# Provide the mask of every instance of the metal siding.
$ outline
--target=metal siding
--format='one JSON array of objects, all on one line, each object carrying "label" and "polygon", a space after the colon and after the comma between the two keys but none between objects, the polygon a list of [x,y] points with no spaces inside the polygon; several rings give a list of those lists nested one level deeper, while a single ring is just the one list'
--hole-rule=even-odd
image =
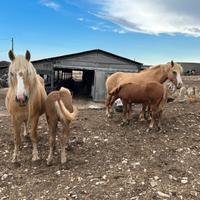
[{"label": "metal siding", "polygon": [[100,53],[90,53],[92,54],[84,55],[78,55],[77,57],[71,58],[59,58],[51,62],[42,61],[34,64],[35,68],[39,70],[44,70],[51,71],[53,66],[55,67],[62,68],[86,69],[92,70],[99,69],[97,70],[112,71],[132,71],[137,72],[139,67],[141,66],[136,63],[131,63],[124,60]]},{"label": "metal siding", "polygon": [[96,101],[101,102],[105,100],[105,72],[101,71],[95,70],[95,76],[94,95],[93,100]]}]

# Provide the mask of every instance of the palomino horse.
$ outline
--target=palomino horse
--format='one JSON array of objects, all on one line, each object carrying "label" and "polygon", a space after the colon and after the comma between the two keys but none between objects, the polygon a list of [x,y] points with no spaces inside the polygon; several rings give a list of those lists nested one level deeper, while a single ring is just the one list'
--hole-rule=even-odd
[{"label": "palomino horse", "polygon": [[149,129],[152,129],[154,125],[155,121],[158,121],[158,128],[161,128],[161,117],[164,106],[166,104],[167,100],[167,91],[166,87],[162,84],[158,82],[154,81],[148,81],[141,83],[137,83],[133,82],[124,84],[119,86],[118,88],[114,88],[109,94],[115,98],[112,98],[113,103],[115,99],[119,98],[122,100],[123,104],[124,122],[128,121],[129,123],[130,119],[131,105],[133,103],[141,103],[146,106],[148,106],[151,112],[152,116],[151,121],[149,125]]},{"label": "palomino horse", "polygon": [[19,149],[21,141],[21,135],[20,137],[21,127],[23,123],[25,128],[23,133],[26,135],[27,128],[30,123],[31,127],[31,139],[33,148],[32,155],[32,161],[35,161],[39,159],[37,147],[37,133],[36,131],[38,123],[39,117],[41,115],[45,112],[45,106],[46,94],[44,86],[44,82],[42,78],[37,74],[35,69],[30,61],[31,56],[29,51],[26,51],[25,57],[20,55],[15,57],[15,56],[11,50],[9,52],[9,57],[11,61],[9,68],[9,88],[6,97],[5,104],[6,102],[6,107],[8,111],[11,115],[11,121],[14,133],[15,144],[12,162],[19,162]]},{"label": "palomino horse", "polygon": [[[106,81],[106,88],[107,92],[106,103],[106,114],[109,118],[111,115],[112,102],[111,95],[109,94],[115,87],[117,88],[121,85],[127,83],[133,82],[137,83],[149,81],[156,81],[162,83],[163,83],[168,79],[172,81],[173,83],[177,88],[177,89],[181,88],[183,84],[182,82],[181,75],[183,70],[181,65],[172,61],[171,62],[171,63],[166,64],[162,64],[154,66],[151,67],[138,73],[131,73],[117,72],[108,77]],[[143,108],[143,110],[140,115],[140,118],[144,118],[144,112],[145,108]]]},{"label": "palomino horse", "polygon": [[50,145],[49,153],[47,161],[47,165],[49,165],[52,163],[53,155],[53,150],[55,145],[56,131],[58,121],[62,122],[63,129],[60,143],[61,145],[61,164],[67,163],[66,162],[66,149],[65,151],[66,143],[66,138],[68,141],[69,135],[69,126],[70,122],[74,119],[77,113],[77,111],[76,107],[72,105],[72,98],[71,94],[69,90],[63,87],[58,91],[54,91],[49,94],[45,103],[47,119],[49,130],[49,147]]}]

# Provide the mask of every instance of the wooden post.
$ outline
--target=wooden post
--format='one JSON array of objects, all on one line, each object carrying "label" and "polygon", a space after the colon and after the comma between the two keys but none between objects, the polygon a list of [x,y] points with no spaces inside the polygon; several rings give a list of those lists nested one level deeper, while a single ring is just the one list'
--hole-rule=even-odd
[{"label": "wooden post", "polygon": [[54,70],[52,70],[51,75],[51,90],[55,89],[54,88],[54,72],[55,74]]}]

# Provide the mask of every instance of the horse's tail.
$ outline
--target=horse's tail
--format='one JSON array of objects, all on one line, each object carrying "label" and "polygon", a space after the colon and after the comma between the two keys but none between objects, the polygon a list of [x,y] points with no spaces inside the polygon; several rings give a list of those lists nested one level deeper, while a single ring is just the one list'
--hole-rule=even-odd
[{"label": "horse's tail", "polygon": [[116,96],[119,92],[121,88],[121,86],[117,86],[113,88],[109,93],[109,95],[114,96]]},{"label": "horse's tail", "polygon": [[125,83],[120,85],[119,85],[113,88],[109,93],[109,95],[114,96],[115,96],[119,93],[123,86],[128,84],[130,83]]},{"label": "horse's tail", "polygon": [[76,116],[78,112],[77,108],[74,105],[73,107],[73,111],[72,113],[70,112],[69,111],[65,106],[62,100],[61,99],[56,101],[55,100],[55,105],[57,112],[58,116],[65,121],[67,120],[69,121],[73,121],[71,120],[75,119]]}]

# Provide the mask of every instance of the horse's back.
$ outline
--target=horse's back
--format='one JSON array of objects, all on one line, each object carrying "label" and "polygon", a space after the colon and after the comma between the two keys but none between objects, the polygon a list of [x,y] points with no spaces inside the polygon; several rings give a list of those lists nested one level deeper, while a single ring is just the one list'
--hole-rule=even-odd
[{"label": "horse's back", "polygon": [[114,73],[108,77],[106,81],[106,85],[107,93],[108,93],[114,88],[121,84],[123,84],[123,82],[128,82],[133,78],[131,77],[137,73],[118,72],[116,72]]},{"label": "horse's back", "polygon": [[136,83],[137,82],[129,82],[131,83],[126,83],[120,86],[119,93],[118,92],[119,98],[120,98],[126,101],[133,101],[135,103],[141,103],[145,101],[145,95],[144,91],[145,89],[145,85]]},{"label": "horse's back", "polygon": [[132,82],[124,84],[120,86],[118,94],[119,98],[120,98],[127,101],[132,101],[135,103],[144,103],[149,101],[153,103],[153,102],[157,102],[157,100],[160,100],[163,96],[164,91],[164,87],[161,83],[154,81],[148,81],[146,82],[139,82],[141,83],[136,82]]},{"label": "horse's back", "polygon": [[56,112],[55,103],[57,101],[62,100],[62,101],[67,109],[70,111],[68,112],[73,112],[72,97],[72,96],[69,90],[65,88],[62,87],[59,91],[52,91],[52,92],[48,94],[45,104],[46,111],[47,115],[49,113],[54,113],[55,110]]}]

